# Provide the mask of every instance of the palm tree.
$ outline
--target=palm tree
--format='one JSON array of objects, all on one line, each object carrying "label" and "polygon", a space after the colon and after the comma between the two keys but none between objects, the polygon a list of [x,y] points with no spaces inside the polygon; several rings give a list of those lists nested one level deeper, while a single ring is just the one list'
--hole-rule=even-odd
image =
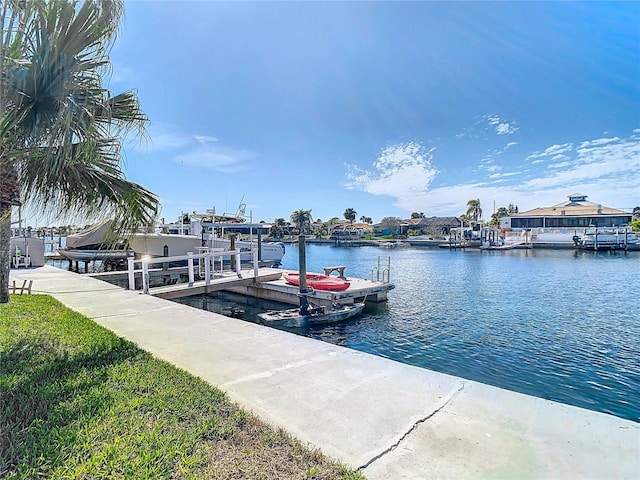
[{"label": "palm tree", "polygon": [[491,226],[496,227],[500,224],[500,219],[504,217],[508,217],[510,214],[508,208],[504,207],[499,207],[497,211],[493,214],[492,213],[490,224]]},{"label": "palm tree", "polygon": [[122,1],[89,0],[78,5],[74,0],[47,1],[5,1],[0,7],[1,34],[0,39],[0,303],[8,302],[8,281],[10,257],[10,222],[12,206],[26,204],[51,216],[92,218],[109,216],[115,219],[120,231],[130,231],[139,226],[152,223],[158,209],[158,199],[153,193],[126,179],[121,167],[121,139],[132,130],[143,132],[147,117],[142,113],[136,94],[129,92],[114,95],[102,86],[102,77],[110,68],[108,52],[114,39],[123,10]]},{"label": "palm tree", "polygon": [[284,218],[279,217],[275,219],[271,227],[270,232],[270,236],[276,238],[281,238],[284,236],[284,232],[286,227],[286,223]]},{"label": "palm tree", "polygon": [[467,207],[466,214],[472,218],[474,222],[478,222],[478,221],[482,216],[482,210],[480,206],[480,199],[472,199],[467,202]]},{"label": "palm tree", "polygon": [[365,216],[364,215],[360,217],[360,221],[363,223],[370,224],[374,223],[373,222],[371,217]]},{"label": "palm tree", "polygon": [[344,213],[344,217],[345,219],[350,221],[352,225],[355,219],[356,219],[357,213],[353,208],[347,208]]},{"label": "palm tree", "polygon": [[293,212],[290,217],[291,222],[296,226],[300,234],[305,234],[309,227],[312,221],[311,210],[300,209]]}]

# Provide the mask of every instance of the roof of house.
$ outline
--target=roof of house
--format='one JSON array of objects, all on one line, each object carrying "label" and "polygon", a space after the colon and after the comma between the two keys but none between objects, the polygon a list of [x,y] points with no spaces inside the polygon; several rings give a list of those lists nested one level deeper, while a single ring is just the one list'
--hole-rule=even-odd
[{"label": "roof of house", "polygon": [[551,216],[572,216],[595,215],[601,215],[628,214],[628,212],[594,203],[586,200],[587,196],[578,193],[568,196],[569,200],[553,206],[547,207],[540,207],[516,214],[511,217]]},{"label": "roof of house", "polygon": [[434,217],[429,217],[421,218],[419,224],[421,226],[459,226],[460,222],[459,218],[455,217],[438,217],[432,216]]}]

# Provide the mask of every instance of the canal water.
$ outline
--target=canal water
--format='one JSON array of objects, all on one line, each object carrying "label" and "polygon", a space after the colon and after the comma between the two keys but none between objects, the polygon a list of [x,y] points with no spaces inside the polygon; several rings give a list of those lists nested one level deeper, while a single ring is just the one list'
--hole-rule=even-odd
[{"label": "canal water", "polygon": [[[306,250],[307,270],[321,272],[323,266],[346,265],[346,277],[369,278],[381,255],[390,259],[390,277],[396,288],[389,293],[388,303],[367,307],[361,317],[338,324],[302,329],[287,329],[298,334],[406,363],[511,390],[610,414],[640,423],[640,252],[612,253],[565,250],[456,251],[434,248],[337,247],[310,244]],[[182,301],[198,307],[254,321],[258,312],[276,305],[228,294],[217,294],[210,297],[191,297]],[[297,245],[289,246],[282,263],[285,269],[298,269]]]}]

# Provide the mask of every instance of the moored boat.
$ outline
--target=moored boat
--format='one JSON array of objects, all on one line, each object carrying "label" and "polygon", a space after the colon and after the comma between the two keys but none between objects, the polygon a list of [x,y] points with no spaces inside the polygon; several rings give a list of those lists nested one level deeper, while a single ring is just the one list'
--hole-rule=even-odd
[{"label": "moored boat", "polygon": [[330,308],[319,306],[309,307],[306,314],[302,312],[302,308],[296,308],[284,310],[272,310],[258,314],[259,321],[264,325],[286,327],[302,327],[320,324],[338,322],[351,318],[361,313],[365,306],[364,302],[355,304],[345,304],[335,305]]},{"label": "moored boat", "polygon": [[[349,288],[351,282],[334,276],[310,273],[306,275],[306,282],[308,286],[316,290],[335,291],[343,291]],[[299,286],[300,284],[300,276],[298,272],[288,272],[283,275],[286,282],[292,285]]]},{"label": "moored boat", "polygon": [[596,250],[600,249],[607,250],[616,250],[620,249],[631,250],[635,250],[640,248],[640,242],[637,236],[627,227],[622,228],[602,229],[593,228],[586,230],[581,237],[576,235],[573,239],[575,244],[578,248],[589,250]]}]

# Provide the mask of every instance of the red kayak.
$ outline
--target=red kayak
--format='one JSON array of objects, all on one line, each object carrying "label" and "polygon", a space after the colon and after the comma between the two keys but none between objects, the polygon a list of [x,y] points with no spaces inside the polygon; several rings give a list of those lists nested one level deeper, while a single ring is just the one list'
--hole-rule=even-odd
[{"label": "red kayak", "polygon": [[[334,276],[330,276],[319,274],[306,274],[306,281],[308,286],[316,290],[339,291],[345,290],[350,287],[350,282],[347,281]],[[285,273],[284,276],[286,282],[292,285],[299,286],[300,282],[299,273]]]}]

